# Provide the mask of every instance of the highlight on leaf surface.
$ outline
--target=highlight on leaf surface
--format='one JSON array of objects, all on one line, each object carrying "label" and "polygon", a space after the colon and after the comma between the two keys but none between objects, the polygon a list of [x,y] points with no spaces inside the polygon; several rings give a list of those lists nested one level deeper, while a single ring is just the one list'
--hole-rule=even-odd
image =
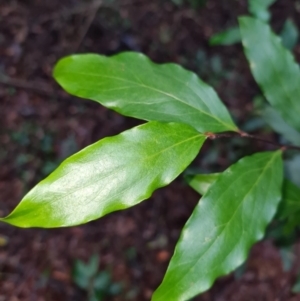
[{"label": "highlight on leaf surface", "polygon": [[256,81],[260,86],[266,98],[271,104],[281,115],[285,121],[300,132],[300,103],[299,99],[300,91],[300,69],[290,51],[285,48],[281,41],[281,39],[272,32],[270,26],[256,19],[248,17],[241,17],[239,20],[241,30],[242,40],[244,51],[251,67],[251,71]]},{"label": "highlight on leaf surface", "polygon": [[199,134],[196,130],[187,125],[171,123],[150,122],[124,132],[116,136],[103,139],[87,147],[81,151],[65,160],[58,168],[45,179],[35,186],[22,200],[12,213],[1,220],[10,224],[21,227],[41,227],[45,228],[71,226],[81,224],[96,219],[114,211],[130,207],[150,197],[153,191],[168,184],[176,178],[191,162],[195,158],[206,138],[203,134]]},{"label": "highlight on leaf surface", "polygon": [[198,294],[205,291],[211,287],[215,279],[232,271],[245,261],[251,246],[263,237],[267,226],[274,216],[281,198],[281,190],[283,174],[281,151],[259,153],[242,159],[222,173],[202,198],[184,227],[163,281],[152,297],[152,301],[183,301],[188,300]]},{"label": "highlight on leaf surface", "polygon": [[197,75],[175,64],[156,64],[140,53],[126,52],[109,57],[95,54],[88,54],[74,55],[64,58],[58,62],[54,70],[54,79],[68,92],[76,96],[93,100],[124,115],[149,121],[153,120],[165,122],[175,122],[187,124],[202,132],[211,132],[234,131],[238,130],[229,113],[214,90],[208,85],[199,79]]}]

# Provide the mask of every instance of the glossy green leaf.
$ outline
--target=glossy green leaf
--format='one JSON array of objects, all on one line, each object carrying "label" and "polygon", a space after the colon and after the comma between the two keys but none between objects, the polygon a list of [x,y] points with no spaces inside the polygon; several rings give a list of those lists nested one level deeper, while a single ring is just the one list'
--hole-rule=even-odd
[{"label": "glossy green leaf", "polygon": [[66,160],[51,174],[28,193],[12,213],[2,220],[8,223],[21,227],[57,227],[77,225],[99,218],[113,211],[124,209],[132,206],[150,197],[154,190],[168,184],[182,172],[191,162],[197,154],[205,140],[205,136],[199,133],[189,126],[175,123],[168,124],[156,122],[150,122],[112,137],[106,138],[84,149]]},{"label": "glossy green leaf", "polygon": [[280,34],[282,41],[283,44],[287,49],[292,50],[296,45],[299,38],[299,33],[298,28],[297,28],[295,23],[291,19],[287,19]]},{"label": "glossy green leaf", "polygon": [[[282,200],[279,207],[278,212],[278,219],[285,219],[289,217],[294,214],[300,214],[300,188],[285,178],[282,190]],[[185,176],[185,179],[190,186],[196,191],[200,194],[203,195],[208,191],[211,186],[219,177],[222,173],[215,173],[211,174],[189,174]],[[299,223],[300,225],[300,218]]]},{"label": "glossy green leaf", "polygon": [[96,101],[124,115],[147,120],[154,120],[166,122],[178,122],[190,125],[200,132],[212,132],[233,131],[237,130],[227,110],[213,89],[202,81],[193,73],[175,64],[155,64],[142,54],[130,52],[126,52],[110,57],[93,54],[75,55],[64,58],[57,63],[54,72],[54,77],[63,88],[71,94]]},{"label": "glossy green leaf", "polygon": [[[285,178],[284,183],[282,190],[282,199],[275,219],[280,222],[276,227],[271,229],[271,236],[274,240],[274,238],[281,243],[286,242],[293,238],[292,234],[294,233],[296,228],[300,226],[300,188],[299,188],[291,182]],[[194,174],[186,175],[185,179],[191,187],[202,195],[206,193],[210,187],[217,179],[220,175],[220,173],[216,173],[214,174]]]},{"label": "glossy green leaf", "polygon": [[281,151],[260,153],[242,159],[222,173],[216,181],[209,189],[198,204],[183,230],[162,284],[153,295],[152,301],[182,301],[187,300],[210,288],[215,279],[232,271],[244,262],[251,246],[263,237],[267,225],[274,216],[281,197],[281,189],[283,174]]},{"label": "glossy green leaf", "polygon": [[241,42],[241,38],[240,31],[239,27],[233,27],[226,30],[213,35],[209,40],[209,44],[213,46],[216,45],[224,45],[226,46],[235,44]]},{"label": "glossy green leaf", "polygon": [[300,132],[300,103],[299,99],[300,91],[300,69],[291,54],[282,44],[280,38],[275,35],[271,30],[269,26],[258,20],[248,17],[243,17],[239,19],[240,23],[243,46],[250,65],[253,76],[263,91],[266,98],[281,115],[285,121]]},{"label": "glossy green leaf", "polygon": [[219,173],[215,173],[213,174],[203,174],[187,175],[186,174],[185,179],[190,186],[200,194],[203,195],[207,192],[210,186],[217,180],[220,175]]},{"label": "glossy green leaf", "polygon": [[248,3],[248,8],[249,12],[259,19],[266,22],[269,21],[271,16],[270,15],[269,8],[272,4],[276,2],[276,0],[249,0]]}]

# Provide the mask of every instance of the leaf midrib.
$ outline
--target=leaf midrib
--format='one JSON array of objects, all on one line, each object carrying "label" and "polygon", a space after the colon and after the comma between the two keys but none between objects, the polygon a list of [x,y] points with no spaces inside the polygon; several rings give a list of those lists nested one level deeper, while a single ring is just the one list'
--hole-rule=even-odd
[{"label": "leaf midrib", "polygon": [[[220,233],[214,240],[212,243],[205,251],[188,270],[189,271],[185,272],[185,275],[181,277],[180,281],[183,281],[181,280],[187,277],[187,276],[193,268],[195,266],[196,266],[203,257],[211,248],[219,238],[230,223],[236,213],[240,207],[243,203],[245,199],[254,188],[260,180],[263,175],[266,171],[277,155],[276,152],[262,170],[261,174],[260,175],[255,182],[248,192],[243,198],[239,205],[237,207],[235,211],[229,221],[223,224],[224,225],[225,225],[221,232]],[[163,296],[167,295],[169,292],[168,290]],[[178,284],[179,281],[177,281],[174,285]],[[223,191],[223,194],[219,197],[221,198],[224,193]]]},{"label": "leaf midrib", "polygon": [[[150,156],[144,157],[140,157],[140,160],[136,160],[135,163],[142,162],[140,161],[145,161],[145,162],[154,158],[155,157],[160,155],[161,153],[168,152],[169,149],[175,148],[182,144],[201,136],[204,137],[204,135],[199,133],[198,134],[183,140],[168,147],[163,149],[160,151]],[[79,190],[86,188],[100,181],[106,177],[108,176],[106,174],[106,176],[98,178],[94,181],[83,187],[82,186],[78,188],[71,191],[72,192],[69,191],[65,193],[61,196],[54,199],[51,203],[52,204],[57,202],[64,198],[66,194],[70,195],[75,193]],[[9,215],[5,217],[0,219],[1,220],[9,222],[9,217],[17,210],[19,206],[17,206]],[[44,208],[40,207],[34,211],[39,212],[42,210],[44,210]],[[21,205],[23,200],[25,201],[27,196],[27,194],[21,201],[19,205]],[[122,167],[120,164],[120,168],[125,168],[126,166],[124,163]],[[121,170],[119,169],[114,172],[118,172]],[[117,195],[123,192],[121,190],[121,192],[117,194]],[[44,181],[48,180],[46,178]],[[125,191],[128,187],[124,189]],[[51,183],[47,184],[48,185],[53,183]],[[42,182],[39,184],[42,184],[43,180]],[[95,198],[92,199],[95,200]]]},{"label": "leaf midrib", "polygon": [[[286,99],[288,99],[290,104],[294,106],[294,99],[291,94],[287,92],[286,87],[284,81],[282,81],[282,77],[279,74],[279,72],[277,68],[276,67],[276,63],[274,63],[272,59],[273,58],[272,54],[270,57],[268,47],[267,48],[264,42],[263,44],[263,52],[264,50],[266,56],[270,58],[270,64],[271,64],[275,74],[275,77],[279,85],[283,89],[280,89],[284,92]],[[274,38],[272,31],[268,32],[268,35],[271,35],[272,42],[274,41],[275,37]],[[280,102],[277,102],[277,105],[280,105],[280,108],[284,107],[284,105],[281,105]],[[243,42],[247,44],[247,38],[244,37]],[[300,107],[296,106],[297,110],[300,114]],[[300,70],[298,67],[298,78],[300,75]],[[265,92],[265,88],[263,88],[264,92],[264,94],[270,94]],[[277,41],[275,41],[275,45],[278,46],[277,43]],[[289,55],[289,53],[284,53],[284,55]],[[258,43],[258,45],[261,45],[261,43]],[[250,50],[246,50],[249,52],[250,52]],[[296,64],[296,62],[292,62],[295,64]],[[246,49],[249,49],[247,46]],[[251,61],[250,59],[250,63],[251,65]],[[266,98],[268,99],[267,95]],[[279,50],[277,49],[276,49],[277,51]],[[280,49],[279,49],[280,51],[282,50]],[[247,31],[249,30],[248,28]]]}]

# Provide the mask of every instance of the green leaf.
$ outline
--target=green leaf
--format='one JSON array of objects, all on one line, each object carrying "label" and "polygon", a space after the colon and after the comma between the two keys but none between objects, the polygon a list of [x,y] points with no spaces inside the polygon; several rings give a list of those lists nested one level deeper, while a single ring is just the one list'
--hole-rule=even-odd
[{"label": "green leaf", "polygon": [[[295,240],[296,231],[300,224],[300,188],[299,188],[291,182],[285,178],[282,193],[282,201],[281,201],[275,218],[277,222],[274,226],[269,229],[268,235],[279,244],[289,244]],[[213,174],[197,174],[184,176],[189,185],[202,195],[204,195],[210,187],[217,179],[221,175],[218,173]]]},{"label": "green leaf", "polygon": [[86,263],[86,268],[88,273],[90,276],[91,277],[97,273],[99,266],[100,260],[98,255],[96,254],[95,254],[91,256],[87,264]]},{"label": "green leaf", "polygon": [[190,125],[200,132],[212,132],[233,131],[237,130],[227,110],[213,89],[201,80],[193,73],[175,64],[155,64],[142,54],[130,52],[126,52],[110,57],[93,54],[75,55],[64,58],[57,63],[54,72],[54,76],[58,83],[69,93],[81,97],[93,100],[124,115],[146,120],[153,120],[165,122],[178,122]]},{"label": "green leaf", "polygon": [[190,186],[200,194],[203,195],[207,192],[211,185],[217,180],[220,175],[219,173],[215,173],[213,174],[203,174],[187,175],[186,174],[185,179]]},{"label": "green leaf", "polygon": [[239,27],[233,27],[226,30],[213,35],[209,40],[209,44],[213,46],[216,45],[224,45],[226,46],[235,44],[241,42],[241,38],[240,31]]},{"label": "green leaf", "polygon": [[243,46],[250,65],[253,76],[263,91],[266,98],[281,115],[285,121],[300,132],[300,103],[299,99],[300,91],[300,70],[298,65],[295,61],[290,52],[282,44],[280,38],[275,35],[271,30],[269,26],[258,20],[248,17],[239,18],[241,30]]},{"label": "green leaf", "polygon": [[264,121],[275,131],[283,136],[287,140],[295,145],[300,146],[300,133],[297,131],[283,120],[281,116],[275,109],[270,106],[265,106],[261,111],[260,113]]},{"label": "green leaf", "polygon": [[291,182],[285,178],[282,191],[282,200],[278,208],[274,221],[270,226],[267,233],[267,237],[272,239],[277,246],[286,247],[292,246],[297,238],[300,224],[300,189]]},{"label": "green leaf", "polygon": [[288,49],[291,50],[295,47],[299,38],[299,33],[298,29],[292,19],[287,19],[281,32],[280,35],[281,36],[283,45]]},{"label": "green leaf", "polygon": [[84,289],[88,289],[90,285],[90,283],[93,279],[97,272],[99,267],[99,258],[97,255],[93,255],[90,259],[88,263],[86,263],[80,260],[76,260],[74,266],[73,273],[73,280],[80,288]]},{"label": "green leaf", "polygon": [[86,276],[85,265],[82,261],[76,261],[73,273],[73,277],[72,277],[75,284],[82,289],[86,289],[89,287],[90,279],[90,278]]},{"label": "green leaf", "polygon": [[106,271],[102,271],[102,272],[97,274],[95,278],[93,279],[94,289],[98,291],[104,291],[108,289],[111,282],[111,277],[110,273]]},{"label": "green leaf", "polygon": [[168,184],[178,176],[194,159],[205,140],[205,136],[197,132],[189,126],[175,123],[166,124],[157,122],[150,122],[112,137],[106,138],[84,149],[66,160],[51,174],[28,193],[14,211],[2,221],[21,227],[41,227],[45,228],[78,225],[96,219],[114,211],[130,207],[150,197],[154,190]]},{"label": "green leaf", "polygon": [[248,4],[248,8],[249,12],[255,16],[257,18],[263,21],[267,22],[269,21],[271,16],[270,15],[269,8],[272,4],[276,2],[276,0],[249,0]]},{"label": "green leaf", "polygon": [[271,220],[276,212],[277,206],[281,198],[281,189],[283,174],[281,151],[260,153],[242,159],[222,173],[199,202],[183,230],[162,284],[153,295],[152,301],[183,301],[209,289],[216,278],[232,271],[244,262],[251,246],[263,237],[267,225]]},{"label": "green leaf", "polygon": [[[281,220],[288,219],[293,219],[293,215],[294,216],[300,217],[300,188],[285,178],[282,190],[282,200],[278,209],[277,218]],[[205,195],[213,183],[214,184],[219,177],[220,177],[221,173],[214,173],[212,174],[191,174],[185,175],[185,179],[190,186],[201,195]],[[299,223],[300,225],[300,218]]]},{"label": "green leaf", "polygon": [[297,220],[298,220],[298,224],[300,224],[300,188],[298,187],[288,180],[284,180],[283,191],[283,200],[280,205],[278,211],[278,218],[281,219],[286,219],[290,221]]}]

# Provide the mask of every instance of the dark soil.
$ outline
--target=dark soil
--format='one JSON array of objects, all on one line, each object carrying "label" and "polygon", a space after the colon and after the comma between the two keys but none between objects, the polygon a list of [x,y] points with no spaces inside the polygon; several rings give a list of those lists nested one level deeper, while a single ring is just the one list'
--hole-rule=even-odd
[{"label": "dark soil", "polygon": [[[94,103],[69,96],[61,90],[51,77],[52,68],[59,58],[72,53],[94,52],[108,55],[126,50],[141,51],[157,62],[177,62],[196,72],[216,89],[238,123],[243,124],[251,114],[253,97],[260,92],[250,74],[241,46],[219,47],[209,47],[208,38],[214,33],[236,24],[236,17],[247,12],[247,1],[230,0],[226,1],[208,0],[195,9],[187,3],[178,7],[170,0],[141,1],[137,0],[104,1],[96,13],[92,3],[88,1],[70,0],[0,0],[0,215],[4,216],[12,210],[31,187],[48,174],[67,156],[104,137],[114,135],[142,122],[121,116]],[[168,187],[159,190],[148,200],[139,205],[125,211],[115,213],[83,226],[54,230],[32,229],[20,229],[0,224],[0,301],[8,300],[49,301],[87,300],[87,295],[72,282],[72,267],[76,259],[88,260],[93,254],[99,254],[101,263],[100,269],[110,271],[115,282],[122,282],[123,294],[107,300],[149,300],[153,291],[160,283],[182,228],[200,197],[179,178]],[[254,246],[244,270],[239,277],[236,273],[218,280],[212,289],[194,300],[234,301],[287,300],[300,300],[300,296],[290,292],[299,268],[299,238],[293,247],[294,253],[294,268],[287,272],[283,270],[279,249],[270,239]],[[228,139],[217,142],[208,142],[193,165],[206,172],[223,170],[243,155],[272,147],[260,144],[229,144]],[[287,17],[293,18],[300,25],[299,1],[279,0],[272,8],[274,30],[280,30]],[[294,52],[299,60],[300,50],[299,46]],[[269,139],[277,139],[273,134],[265,133]]]}]

